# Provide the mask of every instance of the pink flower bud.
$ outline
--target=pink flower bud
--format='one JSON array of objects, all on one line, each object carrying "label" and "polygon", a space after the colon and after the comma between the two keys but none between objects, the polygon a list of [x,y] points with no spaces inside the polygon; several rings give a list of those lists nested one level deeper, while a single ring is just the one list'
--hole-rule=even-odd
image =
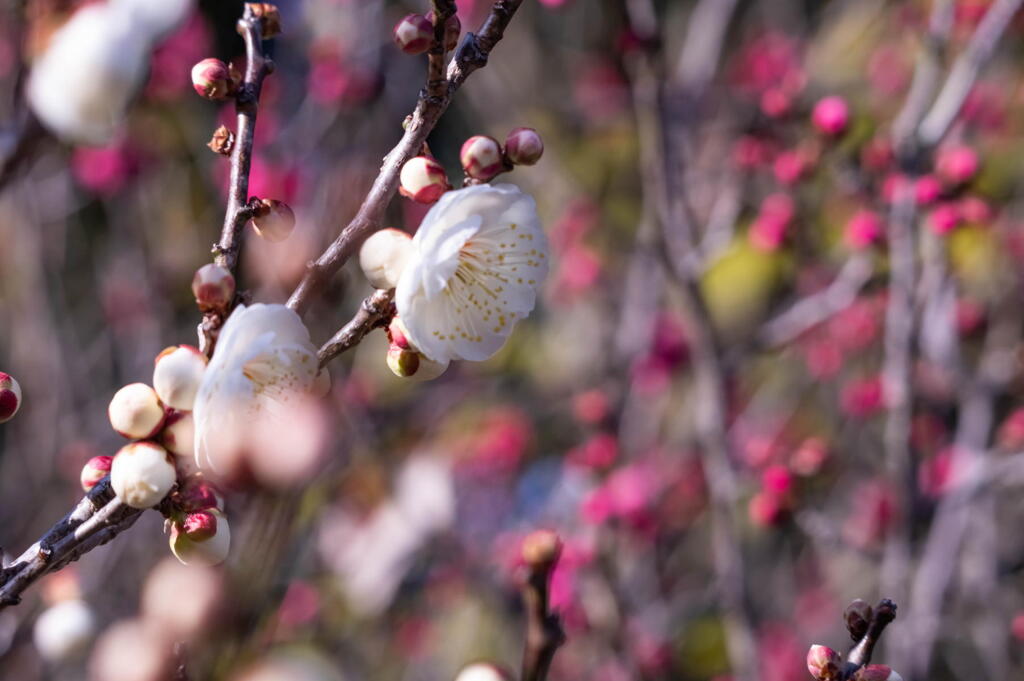
[{"label": "pink flower bud", "polygon": [[965,222],[984,225],[991,221],[993,217],[993,211],[986,201],[976,196],[964,196],[958,203],[958,209],[961,216]]},{"label": "pink flower bud", "polygon": [[91,489],[110,472],[113,459],[111,456],[94,456],[83,467],[80,476],[80,481],[83,491],[87,492]]},{"label": "pink flower bud", "polygon": [[110,470],[111,485],[116,495],[128,506],[143,509],[155,506],[169,493],[176,481],[177,473],[166,450],[158,445],[150,442],[136,442],[124,446],[115,456]]},{"label": "pink flower bud", "polygon": [[828,456],[828,450],[826,442],[822,438],[812,437],[804,440],[791,456],[789,464],[792,470],[797,474],[803,476],[810,476],[816,474],[821,468]]},{"label": "pink flower bud", "polygon": [[760,108],[763,113],[770,118],[778,118],[790,112],[792,101],[790,95],[780,88],[769,88],[762,93],[760,101]]},{"label": "pink flower bud", "polygon": [[939,179],[933,175],[927,175],[918,179],[915,185],[915,195],[917,203],[921,205],[929,205],[935,202],[941,194],[942,190],[942,185]]},{"label": "pink flower bud", "polygon": [[207,58],[197,63],[192,69],[191,74],[193,86],[196,92],[201,96],[208,99],[222,99],[233,93],[236,86],[229,68],[225,62],[215,58]]},{"label": "pink flower bud", "polygon": [[273,199],[262,199],[263,210],[252,219],[254,230],[259,236],[270,242],[280,242],[286,239],[292,232],[295,226],[295,215],[291,208],[284,202]]},{"label": "pink flower bud", "polygon": [[562,542],[558,534],[550,530],[536,530],[525,537],[522,542],[521,553],[524,562],[531,567],[538,567],[549,566],[557,561],[562,549]]},{"label": "pink flower bud", "polygon": [[[457,14],[452,14],[445,23],[445,51],[451,51],[457,47],[461,31],[461,22]],[[426,16],[433,26],[435,20],[435,16],[432,9]]]},{"label": "pink flower bud", "polygon": [[772,527],[779,524],[786,515],[786,508],[781,497],[765,491],[760,491],[751,498],[748,504],[748,516],[752,524],[758,527]]},{"label": "pink flower bud", "polygon": [[179,411],[175,410],[168,414],[159,439],[161,444],[175,457],[191,460],[194,456],[194,422],[191,412]]},{"label": "pink flower bud", "polygon": [[967,182],[975,176],[979,168],[979,160],[975,151],[970,147],[961,145],[946,148],[940,151],[936,163],[936,171],[946,182],[952,185],[959,185]]},{"label": "pink flower bud", "polygon": [[819,645],[812,645],[808,651],[806,661],[808,670],[812,676],[820,681],[830,681],[838,677],[841,658],[837,652],[827,646]]},{"label": "pink flower bud", "polygon": [[400,194],[419,203],[430,204],[436,202],[442,194],[451,188],[443,167],[435,159],[425,156],[418,156],[411,159],[403,165],[400,174]]},{"label": "pink flower bud", "polygon": [[535,129],[523,127],[512,129],[506,138],[505,145],[505,152],[508,159],[513,164],[530,166],[536,164],[542,156],[544,149],[543,140]]},{"label": "pink flower bud", "polygon": [[185,411],[191,411],[207,362],[207,357],[197,349],[188,345],[166,347],[155,359],[153,381],[154,389],[163,404],[174,409]]},{"label": "pink flower bud", "polygon": [[428,17],[421,14],[408,14],[394,26],[393,35],[396,45],[406,54],[414,55],[426,52],[430,47],[433,37],[433,23]]},{"label": "pink flower bud", "polygon": [[952,203],[945,203],[938,206],[929,213],[927,221],[928,226],[936,235],[943,236],[953,231],[960,222],[960,214],[956,205]]},{"label": "pink flower bud", "polygon": [[234,298],[236,287],[234,278],[228,270],[218,265],[212,263],[202,266],[197,270],[192,283],[192,290],[200,310],[204,312],[225,312]]},{"label": "pink flower bud", "polygon": [[902,681],[902,677],[888,666],[880,664],[871,664],[863,667],[856,672],[852,678],[856,681]]},{"label": "pink flower bud", "polygon": [[500,145],[496,140],[488,136],[478,135],[467,139],[461,147],[460,160],[465,173],[472,178],[483,181],[488,181],[504,170],[504,159]]},{"label": "pink flower bud", "polygon": [[192,540],[177,524],[172,524],[169,544],[172,552],[179,561],[186,565],[212,566],[223,562],[227,557],[230,547],[230,530],[226,517],[219,511],[210,509],[209,513],[216,518],[215,534],[201,541]]},{"label": "pink flower bud", "polygon": [[511,681],[512,675],[507,671],[496,665],[486,662],[477,662],[468,665],[462,668],[455,677],[455,681]]},{"label": "pink flower bud", "polygon": [[408,332],[400,318],[396,315],[392,320],[387,331],[391,344],[403,349],[413,349],[408,339]]},{"label": "pink flower bud", "polygon": [[22,400],[22,395],[20,387],[17,381],[10,375],[0,371],[0,424],[8,421],[16,414],[20,407]]},{"label": "pink flower bud", "polygon": [[846,130],[849,120],[849,109],[844,99],[838,96],[830,96],[819,101],[815,106],[812,112],[812,123],[821,132],[830,136],[837,136]]},{"label": "pink flower bud", "polygon": [[790,186],[795,184],[805,176],[809,169],[809,164],[807,160],[800,151],[792,150],[780,152],[773,163],[773,173],[777,181],[784,186]]},{"label": "pink flower bud", "polygon": [[360,266],[367,279],[374,288],[381,289],[395,288],[408,260],[412,253],[412,237],[405,232],[395,229],[384,229],[376,232],[364,241],[360,249],[359,258]]},{"label": "pink flower bud", "polygon": [[108,408],[108,416],[113,429],[121,435],[130,439],[144,439],[152,437],[158,433],[164,422],[165,411],[154,389],[142,383],[134,383],[123,387],[114,395]]},{"label": "pink flower bud", "polygon": [[191,540],[197,542],[205,541],[211,538],[216,534],[217,528],[217,520],[213,513],[206,511],[198,511],[187,514],[181,523],[181,531]]},{"label": "pink flower bud", "polygon": [[845,226],[844,235],[844,241],[848,247],[858,250],[864,249],[880,241],[884,232],[882,220],[875,212],[867,210],[860,210],[852,216]]}]

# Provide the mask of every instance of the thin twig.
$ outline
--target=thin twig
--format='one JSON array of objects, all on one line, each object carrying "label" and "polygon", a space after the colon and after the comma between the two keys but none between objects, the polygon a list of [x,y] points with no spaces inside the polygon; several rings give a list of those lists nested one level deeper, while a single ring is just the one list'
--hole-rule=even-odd
[{"label": "thin twig", "polygon": [[318,351],[319,366],[323,367],[332,359],[358,344],[369,332],[376,328],[387,325],[395,314],[394,305],[394,289],[388,290],[378,290],[362,301],[359,310],[349,322],[344,326],[327,342]]},{"label": "thin twig", "polygon": [[545,681],[557,649],[566,641],[559,616],[549,610],[549,583],[556,561],[551,561],[531,566],[523,586],[522,596],[526,612],[526,638],[522,661],[521,681]]},{"label": "thin twig", "polygon": [[441,116],[448,107],[454,94],[474,71],[486,65],[491,51],[501,39],[512,17],[523,0],[497,0],[477,34],[467,33],[448,67],[446,88],[439,96],[431,96],[425,89],[421,94],[404,134],[399,142],[384,159],[380,172],[355,216],[317,260],[309,265],[305,275],[290,297],[287,305],[301,315],[306,311],[314,296],[326,287],[331,278],[348,260],[365,238],[381,227],[385,211],[398,186],[400,169],[409,159],[420,153],[420,149]]},{"label": "thin twig", "polygon": [[897,607],[893,600],[883,599],[873,610],[871,619],[863,636],[856,642],[847,655],[839,676],[839,681],[845,681],[852,678],[860,668],[870,663],[875,648],[885,628],[895,619]]}]

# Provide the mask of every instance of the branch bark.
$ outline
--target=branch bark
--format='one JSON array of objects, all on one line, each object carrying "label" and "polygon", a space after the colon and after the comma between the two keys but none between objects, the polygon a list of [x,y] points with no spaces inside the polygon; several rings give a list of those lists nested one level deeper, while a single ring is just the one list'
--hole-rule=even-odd
[{"label": "branch bark", "polygon": [[395,314],[394,305],[394,289],[388,290],[378,290],[362,301],[359,310],[353,318],[344,326],[326,343],[318,351],[319,366],[323,367],[332,359],[355,346],[371,331],[376,328],[387,325]]}]

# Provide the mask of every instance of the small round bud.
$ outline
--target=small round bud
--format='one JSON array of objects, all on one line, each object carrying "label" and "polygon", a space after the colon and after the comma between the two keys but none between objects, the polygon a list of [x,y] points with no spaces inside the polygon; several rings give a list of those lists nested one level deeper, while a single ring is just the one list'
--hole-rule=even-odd
[{"label": "small round bud", "polygon": [[812,645],[808,651],[806,660],[808,670],[812,676],[820,681],[830,681],[838,678],[841,659],[840,655],[835,651],[827,646],[819,645]]},{"label": "small round bud", "polygon": [[172,411],[168,415],[160,435],[160,443],[175,457],[190,459],[194,457],[194,420],[191,412],[177,411]]},{"label": "small round bud", "polygon": [[429,204],[436,202],[442,194],[451,188],[443,167],[433,158],[426,156],[417,156],[406,162],[403,166],[400,173],[400,193],[404,196],[420,203]]},{"label": "small round bud", "polygon": [[116,623],[109,627],[98,640],[93,650],[89,665],[89,678],[107,681],[163,681],[171,676],[173,664],[173,640],[168,636],[168,632],[151,621],[139,618]]},{"label": "small round bud", "polygon": [[561,552],[562,543],[557,533],[549,530],[538,530],[527,535],[522,542],[521,553],[523,559],[526,564],[532,567],[550,566],[556,562]]},{"label": "small round bud", "polygon": [[228,270],[216,264],[210,263],[199,268],[194,276],[192,284],[192,290],[199,308],[203,312],[224,312],[231,303],[234,297],[236,288],[235,279]]},{"label": "small round bud", "polygon": [[83,491],[88,492],[101,480],[110,473],[113,457],[109,456],[93,456],[83,467],[80,476],[80,481]]},{"label": "small round bud", "polygon": [[844,619],[851,637],[854,641],[858,641],[867,633],[870,622],[873,616],[873,609],[871,605],[862,599],[854,599],[847,607],[844,613]]},{"label": "small round bud", "polygon": [[163,404],[174,409],[190,411],[192,407],[207,364],[207,357],[197,349],[188,345],[166,347],[155,359],[154,366],[153,387]]},{"label": "small round bud", "polygon": [[213,536],[201,541],[196,541],[190,538],[176,524],[172,524],[169,544],[173,554],[182,564],[208,566],[217,565],[225,560],[228,554],[230,546],[230,530],[227,520],[221,512],[216,510],[209,511],[216,519],[216,530]]},{"label": "small round bud", "polygon": [[418,371],[420,363],[420,357],[419,353],[409,349],[402,348],[396,345],[391,345],[388,350],[386,360],[389,369],[397,376],[401,378],[411,377]]},{"label": "small round bud", "polygon": [[22,399],[22,395],[20,387],[18,383],[13,377],[6,373],[0,371],[0,424],[8,421],[16,414],[20,407]]},{"label": "small round bud", "polygon": [[259,236],[271,242],[280,242],[288,238],[295,226],[295,216],[293,211],[286,203],[273,199],[262,199],[263,211],[252,219],[254,230]]},{"label": "small round bud", "polygon": [[234,91],[235,85],[228,64],[216,58],[208,58],[199,62],[192,68],[191,75],[194,89],[202,97],[215,100],[225,98]]},{"label": "small round bud", "polygon": [[74,599],[60,602],[48,608],[37,617],[33,632],[33,641],[41,657],[48,661],[56,663],[68,662],[85,651],[95,631],[95,619],[90,607],[82,600]]},{"label": "small round bud", "polygon": [[412,252],[412,237],[405,232],[395,229],[384,229],[376,232],[364,241],[360,249],[359,262],[365,276],[373,287],[379,289],[388,289],[395,288],[409,258]]},{"label": "small round bud", "polygon": [[812,122],[817,129],[828,136],[838,136],[846,130],[849,120],[849,111],[848,106],[844,99],[838,96],[830,96],[819,101],[815,106],[812,112]]},{"label": "small round bud", "polygon": [[143,509],[155,506],[168,494],[174,485],[177,477],[175,468],[166,450],[158,445],[150,442],[136,442],[127,445],[120,450],[114,458],[110,472],[112,488],[117,496],[128,506]]},{"label": "small round bud", "polygon": [[461,147],[460,158],[463,169],[469,177],[483,181],[488,181],[500,173],[505,169],[504,159],[500,145],[496,140],[488,136],[477,135],[467,139]]},{"label": "small round bud", "polygon": [[142,383],[134,383],[123,387],[115,393],[108,408],[108,415],[113,429],[121,435],[130,439],[144,439],[154,436],[162,427],[165,417],[165,411],[154,388]]},{"label": "small round bud", "polygon": [[[444,47],[446,51],[452,51],[457,47],[461,31],[461,22],[457,14],[452,14],[445,23],[445,43]],[[426,16],[433,27],[435,20],[435,14],[432,9]]]},{"label": "small round bud", "polygon": [[509,161],[516,165],[535,165],[543,155],[544,147],[541,136],[533,128],[520,127],[512,130],[508,135],[505,142],[505,153]]},{"label": "small round bud", "polygon": [[859,669],[852,677],[854,681],[903,681],[902,676],[886,665],[878,664],[870,664]]},{"label": "small round bud", "polygon": [[209,511],[198,511],[196,512],[188,513],[182,521],[180,527],[180,531],[191,540],[197,542],[202,542],[211,538],[216,534],[217,528],[217,518]]},{"label": "small round bud", "polygon": [[951,185],[957,185],[965,183],[972,179],[977,173],[980,165],[977,153],[968,146],[961,145],[945,148],[939,151],[936,163],[936,170],[939,176]]},{"label": "small round bud", "polygon": [[414,55],[426,52],[430,47],[433,37],[433,23],[428,17],[421,14],[409,14],[399,21],[394,27],[393,34],[396,45],[406,54]]},{"label": "small round bud", "polygon": [[218,572],[208,567],[195,566],[187,567],[172,558],[166,558],[154,567],[146,579],[140,598],[140,611],[145,618],[167,628],[175,637],[189,639],[208,630],[216,618],[224,583]]},{"label": "small round bud", "polygon": [[462,668],[455,677],[455,681],[511,681],[512,677],[507,671],[496,665],[486,662],[477,662],[468,665]]},{"label": "small round bud", "polygon": [[884,226],[881,218],[875,212],[868,210],[860,210],[850,218],[845,227],[844,234],[844,241],[848,247],[858,250],[865,249],[881,240],[884,233]]}]

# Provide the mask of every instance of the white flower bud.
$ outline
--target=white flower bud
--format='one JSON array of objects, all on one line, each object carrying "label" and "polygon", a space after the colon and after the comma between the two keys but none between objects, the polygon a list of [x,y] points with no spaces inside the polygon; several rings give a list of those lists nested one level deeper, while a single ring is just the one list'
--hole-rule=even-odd
[{"label": "white flower bud", "polygon": [[168,416],[160,436],[160,442],[171,454],[180,459],[194,459],[194,421],[191,412],[173,411]]},{"label": "white flower bud", "polygon": [[142,383],[134,383],[123,387],[115,393],[108,408],[108,416],[113,429],[124,437],[132,439],[144,439],[154,436],[164,424],[165,412],[157,394],[151,387]]},{"label": "white flower bud", "polygon": [[204,312],[213,311],[224,312],[231,303],[235,294],[235,280],[229,271],[218,265],[212,263],[200,267],[195,273],[192,284],[192,290],[200,310]]},{"label": "white flower bud", "polygon": [[20,387],[18,383],[13,377],[6,373],[0,371],[0,424],[12,419],[19,409],[22,401],[22,395]]},{"label": "white flower bud", "polygon": [[396,229],[384,229],[376,232],[365,240],[360,250],[359,261],[364,274],[373,287],[379,289],[390,289],[396,287],[400,276],[412,252],[412,237],[403,231]]},{"label": "white flower bud", "polygon": [[826,646],[815,644],[810,647],[806,659],[807,667],[812,677],[821,681],[831,681],[838,677],[841,660],[839,653]]},{"label": "white flower bud", "polygon": [[516,165],[535,165],[543,155],[544,147],[542,139],[535,129],[523,127],[513,129],[508,135],[505,144],[505,153],[510,162]]},{"label": "white flower bud", "polygon": [[469,177],[486,182],[505,170],[504,159],[500,145],[494,138],[479,135],[468,138],[461,147],[460,158],[463,169]]},{"label": "white flower bud", "polygon": [[229,553],[230,545],[230,529],[226,517],[218,510],[213,509],[206,511],[216,517],[216,530],[213,536],[200,542],[190,539],[183,530],[179,529],[177,525],[172,525],[169,543],[172,552],[179,561],[185,565],[213,566],[223,562]]},{"label": "white flower bud", "polygon": [[82,600],[74,599],[60,602],[48,608],[40,614],[36,621],[33,631],[34,643],[41,657],[48,661],[56,663],[66,662],[86,651],[95,631],[95,618],[89,605]]},{"label": "white flower bud", "polygon": [[111,456],[94,456],[84,465],[80,475],[80,481],[83,491],[87,492],[91,489],[110,472],[113,459]]},{"label": "white flower bud", "polygon": [[295,215],[291,208],[284,202],[273,199],[262,199],[263,211],[252,219],[253,227],[258,236],[270,242],[279,242],[288,238],[294,229],[295,225]]},{"label": "white flower bud", "polygon": [[169,632],[151,621],[140,618],[118,622],[108,628],[99,639],[93,651],[89,666],[89,678],[95,681],[164,681],[170,676],[173,660],[173,640],[168,636]]},{"label": "white flower bud", "polygon": [[411,55],[421,54],[429,50],[433,37],[433,24],[429,18],[421,14],[409,14],[399,21],[394,27],[393,34],[396,45],[404,52]]},{"label": "white flower bud", "polygon": [[511,675],[506,671],[496,665],[485,662],[476,662],[463,667],[455,677],[455,681],[511,681]]},{"label": "white flower bud", "polygon": [[437,160],[427,156],[418,156],[411,159],[404,164],[400,173],[400,193],[404,196],[420,203],[429,204],[436,202],[442,195],[451,188],[443,167]]},{"label": "white flower bud", "polygon": [[174,409],[190,411],[192,407],[207,364],[207,358],[197,349],[188,345],[166,347],[156,358],[154,364],[153,387],[163,404]]},{"label": "white flower bud", "polygon": [[150,442],[136,442],[124,446],[114,458],[110,472],[112,488],[117,496],[128,506],[143,509],[155,506],[169,493],[176,481],[176,470],[166,450],[158,445]]},{"label": "white flower bud", "polygon": [[146,579],[140,599],[141,615],[167,629],[177,638],[191,639],[209,628],[216,618],[217,611],[223,589],[223,580],[218,572],[206,566],[185,566],[175,559],[167,558],[155,566]]}]

